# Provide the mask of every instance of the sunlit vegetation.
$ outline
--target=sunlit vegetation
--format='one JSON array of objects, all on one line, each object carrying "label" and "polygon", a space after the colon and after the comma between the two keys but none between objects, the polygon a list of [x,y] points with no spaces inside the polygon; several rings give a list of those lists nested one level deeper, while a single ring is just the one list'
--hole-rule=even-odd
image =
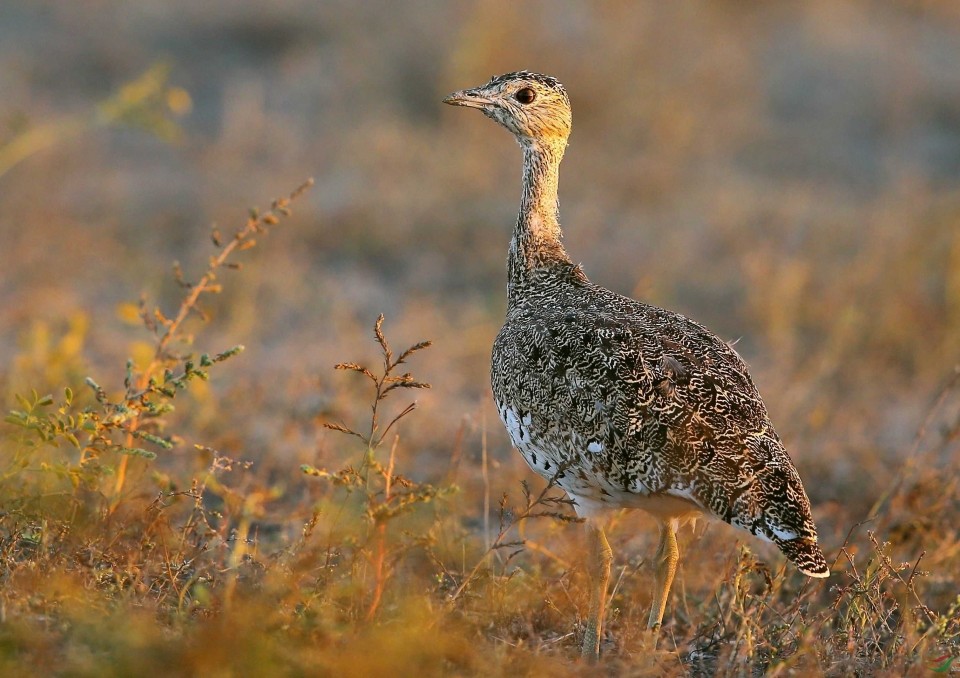
[{"label": "sunlit vegetation", "polygon": [[[93,18],[75,5],[0,11],[0,405],[0,675],[926,675],[960,668],[960,101],[960,14],[948,3],[625,3],[549,9],[536,3],[422,4],[397,15],[334,3],[288,3],[250,13],[219,0],[144,14],[131,3],[108,3]],[[681,563],[656,650],[643,643],[657,530],[643,514],[618,514],[608,534],[616,556],[599,670],[577,660],[588,605],[583,532],[564,496],[526,470],[495,417],[487,383],[490,345],[502,318],[505,251],[516,207],[518,151],[494,126],[442,110],[439,98],[458,86],[521,66],[556,72],[572,93],[577,118],[564,166],[562,218],[570,251],[595,282],[693,316],[738,344],[805,483],[833,576],[814,582],[787,566],[776,550],[720,523],[680,533]],[[40,25],[61,36],[58,49],[26,49]],[[259,211],[246,206],[283,195]]]}]

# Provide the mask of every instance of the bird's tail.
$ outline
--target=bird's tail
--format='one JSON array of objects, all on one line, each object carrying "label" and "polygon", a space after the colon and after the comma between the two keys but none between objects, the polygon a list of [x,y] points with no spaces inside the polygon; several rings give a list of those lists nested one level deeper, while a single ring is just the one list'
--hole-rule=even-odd
[{"label": "bird's tail", "polygon": [[828,565],[820,548],[815,540],[801,537],[789,540],[775,539],[775,543],[789,560],[805,575],[816,578],[827,578],[830,573]]}]

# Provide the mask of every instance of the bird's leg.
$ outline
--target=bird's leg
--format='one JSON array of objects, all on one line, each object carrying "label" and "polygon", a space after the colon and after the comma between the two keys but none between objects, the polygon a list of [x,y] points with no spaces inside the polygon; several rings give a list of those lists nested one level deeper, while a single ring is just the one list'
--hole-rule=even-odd
[{"label": "bird's leg", "polygon": [[590,545],[589,561],[591,592],[589,614],[582,647],[582,657],[591,662],[598,662],[602,627],[605,609],[607,590],[610,575],[612,558],[612,550],[606,538],[602,527],[588,524],[587,528]]},{"label": "bird's leg", "polygon": [[655,638],[660,628],[665,609],[666,603],[674,577],[679,556],[679,552],[676,538],[676,529],[673,521],[661,521],[659,525],[660,531],[660,541],[655,557],[656,571],[653,598],[648,623],[648,628]]}]

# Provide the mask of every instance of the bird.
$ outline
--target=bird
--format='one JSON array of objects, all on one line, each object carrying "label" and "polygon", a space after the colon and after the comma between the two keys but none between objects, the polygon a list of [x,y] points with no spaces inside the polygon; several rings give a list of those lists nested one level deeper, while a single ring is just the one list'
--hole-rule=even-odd
[{"label": "bird", "polygon": [[572,127],[571,102],[565,87],[555,77],[524,70],[492,77],[487,84],[454,92],[442,100],[445,104],[476,109],[513,134],[523,151],[521,205],[508,250],[506,319],[492,347],[491,382],[496,408],[513,444],[533,471],[561,487],[588,528],[587,563],[591,592],[580,655],[597,662],[613,553],[604,531],[605,517],[617,509],[641,509],[653,515],[659,527],[652,598],[647,627],[656,642],[679,557],[676,535],[680,527],[703,516],[719,519],[772,543],[804,574],[818,579],[829,575],[802,481],[777,434],[746,365],[734,348],[702,325],[678,313],[623,296],[591,282],[565,251],[559,220],[558,173]]}]

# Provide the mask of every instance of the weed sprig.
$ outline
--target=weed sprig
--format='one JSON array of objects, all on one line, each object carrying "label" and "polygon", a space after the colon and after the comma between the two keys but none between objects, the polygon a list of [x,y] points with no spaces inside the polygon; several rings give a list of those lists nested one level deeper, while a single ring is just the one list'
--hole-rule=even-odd
[{"label": "weed sprig", "polygon": [[384,316],[380,313],[372,328],[382,357],[381,369],[377,372],[355,362],[338,363],[334,369],[358,373],[371,382],[374,392],[368,424],[364,433],[342,423],[322,422],[324,427],[359,439],[364,446],[363,457],[358,467],[349,464],[332,472],[305,465],[300,468],[307,475],[325,479],[349,493],[359,489],[363,494],[363,510],[369,530],[359,541],[358,553],[373,569],[373,582],[364,617],[368,620],[374,619],[380,608],[387,582],[391,574],[390,563],[396,562],[402,552],[421,540],[401,540],[391,546],[388,542],[388,527],[398,518],[422,505],[455,491],[454,487],[439,487],[426,483],[414,481],[395,472],[399,435],[394,435],[386,464],[377,459],[377,451],[383,446],[388,433],[402,420],[416,409],[416,401],[409,403],[382,424],[382,403],[398,389],[429,389],[431,384],[415,379],[410,372],[398,373],[398,369],[414,354],[431,346],[431,341],[419,341],[395,356],[382,330]]},{"label": "weed sprig", "polygon": [[[38,470],[49,471],[69,480],[74,487],[84,485],[93,490],[108,473],[115,472],[111,505],[114,509],[121,499],[131,458],[154,459],[157,453],[148,447],[169,450],[180,440],[177,436],[163,433],[164,416],[173,411],[175,397],[195,379],[208,380],[210,368],[240,353],[244,346],[238,345],[213,355],[204,353],[197,357],[190,351],[194,336],[186,331],[184,323],[192,315],[205,316],[199,303],[205,294],[217,294],[223,289],[218,277],[222,269],[238,269],[240,264],[231,260],[232,255],[256,246],[256,238],[290,214],[290,204],[313,184],[309,179],[285,197],[275,200],[265,213],[252,210],[245,224],[226,243],[215,228],[211,237],[219,251],[209,259],[206,271],[193,283],[185,279],[179,264],[174,263],[174,275],[184,294],[175,314],[168,316],[158,307],[149,307],[144,297],[140,299],[139,314],[144,326],[154,336],[153,358],[144,366],[137,365],[134,360],[127,360],[122,395],[113,399],[93,377],[85,379],[94,399],[94,404],[83,406],[76,402],[74,390],[66,386],[61,400],[55,404],[53,395],[18,396],[19,408],[10,411],[4,420],[24,431],[13,462],[0,477],[7,478],[30,466],[33,450],[42,445],[57,447],[63,442],[79,451],[76,458],[40,464]],[[120,455],[115,470],[111,463],[113,455]]]}]

